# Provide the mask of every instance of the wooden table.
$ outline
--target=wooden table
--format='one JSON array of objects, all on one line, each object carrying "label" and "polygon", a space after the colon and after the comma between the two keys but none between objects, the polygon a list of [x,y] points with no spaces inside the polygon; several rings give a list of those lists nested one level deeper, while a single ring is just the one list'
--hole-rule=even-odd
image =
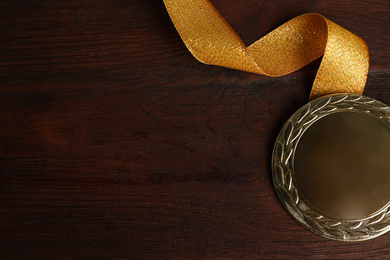
[{"label": "wooden table", "polygon": [[[308,231],[291,218],[281,205],[273,188],[270,163],[273,144],[281,127],[293,112],[306,103],[320,61],[287,76],[272,78],[199,63],[188,52],[171,23],[162,1],[153,0],[94,0],[84,1],[34,0],[4,1],[0,2],[0,92],[0,225],[0,259],[227,259],[296,258],[383,259],[390,258],[390,234],[364,242],[349,243],[327,240]],[[246,44],[250,44],[278,26],[298,15],[309,12],[317,12],[365,39],[370,49],[370,68],[365,94],[390,105],[390,6],[386,0],[298,1],[211,0],[214,5],[237,32]]]}]

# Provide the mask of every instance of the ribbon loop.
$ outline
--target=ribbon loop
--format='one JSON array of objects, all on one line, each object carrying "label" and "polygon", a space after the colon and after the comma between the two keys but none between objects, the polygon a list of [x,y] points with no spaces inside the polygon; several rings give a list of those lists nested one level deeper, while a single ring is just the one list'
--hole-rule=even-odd
[{"label": "ribbon loop", "polygon": [[194,57],[205,64],[216,65],[249,72],[275,77],[282,76],[297,70],[318,58],[324,55],[310,94],[310,99],[329,94],[342,93],[349,93],[362,94],[364,89],[368,71],[368,48],[362,39],[320,15],[311,13],[299,16],[287,22],[249,46],[246,47],[239,37],[208,0],[164,0],[165,5],[172,20],[183,41]]}]

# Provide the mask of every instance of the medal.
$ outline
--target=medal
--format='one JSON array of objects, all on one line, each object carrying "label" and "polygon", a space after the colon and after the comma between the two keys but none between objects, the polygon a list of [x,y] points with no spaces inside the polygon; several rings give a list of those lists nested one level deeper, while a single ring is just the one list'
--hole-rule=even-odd
[{"label": "medal", "polygon": [[310,102],[297,111],[286,123],[276,141],[272,158],[272,173],[275,189],[283,205],[296,220],[311,231],[326,238],[343,241],[358,241],[376,237],[390,230],[390,164],[388,160],[390,153],[390,108],[376,100],[362,95],[368,73],[368,53],[366,45],[362,39],[318,14],[305,14],[289,21],[249,46],[245,46],[235,32],[219,14],[208,0],[163,0],[172,20],[184,43],[195,58],[204,63],[226,67],[274,77],[286,75],[324,55],[310,94]]},{"label": "medal", "polygon": [[390,230],[390,163],[389,159],[390,151],[390,108],[382,103],[371,98],[354,94],[337,94],[319,98],[309,103],[297,111],[286,123],[279,134],[274,148],[272,160],[274,186],[283,205],[295,219],[312,232],[331,239],[346,241],[354,241],[370,239],[380,235]]}]

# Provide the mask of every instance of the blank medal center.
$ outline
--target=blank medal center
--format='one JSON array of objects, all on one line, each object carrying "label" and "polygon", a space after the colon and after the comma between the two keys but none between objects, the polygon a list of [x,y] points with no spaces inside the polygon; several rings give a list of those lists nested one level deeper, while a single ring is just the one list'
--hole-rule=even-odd
[{"label": "blank medal center", "polygon": [[359,219],[369,216],[384,207],[390,200],[390,129],[378,119],[366,114],[349,111],[331,114],[317,121],[305,131],[297,146],[294,163],[294,169],[299,189],[314,206],[328,216],[339,219]]}]

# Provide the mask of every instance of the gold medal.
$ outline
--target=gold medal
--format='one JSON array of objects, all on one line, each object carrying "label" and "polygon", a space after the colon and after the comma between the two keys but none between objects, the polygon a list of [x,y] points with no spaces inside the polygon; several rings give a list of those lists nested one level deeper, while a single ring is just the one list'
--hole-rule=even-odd
[{"label": "gold medal", "polygon": [[272,164],[274,185],[282,203],[292,216],[311,231],[327,238],[344,241],[356,241],[368,239],[381,235],[390,229],[390,129],[390,108],[371,98],[362,96],[368,71],[368,51],[366,45],[362,39],[318,14],[306,14],[290,20],[251,45],[246,46],[208,0],[164,0],[169,14],[184,43],[195,58],[204,63],[216,65],[274,77],[286,75],[302,67],[323,55],[322,61],[311,91],[310,100],[314,100],[300,109],[291,117],[283,128],[276,142],[273,154]]},{"label": "gold medal", "polygon": [[288,120],[278,136],[273,153],[272,162],[274,186],[283,205],[294,218],[304,226],[315,233],[330,239],[346,241],[356,241],[369,239],[380,235],[390,230],[390,108],[382,103],[371,98],[354,94],[339,94],[319,98],[309,103],[300,109]]}]

